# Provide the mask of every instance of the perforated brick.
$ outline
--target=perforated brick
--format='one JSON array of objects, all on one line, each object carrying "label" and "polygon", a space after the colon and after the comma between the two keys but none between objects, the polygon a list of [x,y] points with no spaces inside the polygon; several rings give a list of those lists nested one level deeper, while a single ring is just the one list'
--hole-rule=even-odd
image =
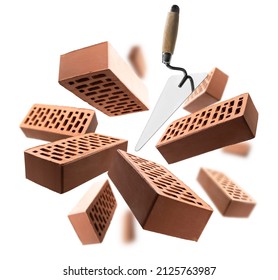
[{"label": "perforated brick", "polygon": [[112,160],[115,155],[117,149],[127,150],[127,141],[125,140],[103,135],[93,133],[89,133],[84,135],[72,137],[46,144],[29,149],[25,151],[25,166],[26,178],[53,191],[60,193],[64,193],[97,176],[105,172],[109,169]]},{"label": "perforated brick", "polygon": [[140,78],[144,78],[146,74],[146,64],[142,49],[140,46],[135,46],[133,47],[132,47],[128,56],[129,61],[133,67],[133,68],[137,74]]},{"label": "perforated brick", "polygon": [[240,143],[232,145],[227,146],[222,149],[225,153],[227,153],[244,157],[249,155],[251,148],[251,147],[250,143],[242,142],[244,143]]},{"label": "perforated brick", "polygon": [[197,179],[220,212],[225,216],[234,217],[248,217],[252,211],[256,204],[256,202],[240,187],[223,173],[221,172],[206,168],[201,168],[198,175]]},{"label": "perforated brick", "polygon": [[81,135],[90,132],[94,132],[97,126],[97,120],[95,112],[93,110],[70,107],[62,106],[49,105],[39,104],[34,104],[29,111],[25,117],[20,125],[21,129],[27,137],[39,139],[49,141],[54,141],[73,136]]},{"label": "perforated brick", "polygon": [[75,231],[83,245],[93,244],[102,242],[109,227],[111,221],[113,217],[117,204],[117,203],[109,183],[107,179],[105,182],[98,183],[93,185],[86,193],[78,203],[72,210],[68,215],[68,217]]},{"label": "perforated brick", "polygon": [[258,113],[253,103],[249,94],[246,93],[230,99],[210,106],[189,115],[181,118],[171,123],[163,134],[156,146],[168,163],[172,163],[205,153],[213,150],[254,138],[256,133],[258,117]]},{"label": "perforated brick", "polygon": [[212,104],[220,100],[221,99],[225,89],[228,80],[228,76],[218,68],[214,68],[207,76],[204,80],[193,92],[186,100],[184,105],[184,109],[190,112],[194,112]]},{"label": "perforated brick", "polygon": [[98,44],[61,55],[60,59],[59,82],[60,84],[86,102],[109,116],[114,116],[143,111],[148,110],[147,103],[147,98],[148,94],[145,86],[129,64],[127,64],[117,53],[108,42]]},{"label": "perforated brick", "polygon": [[138,221],[143,228],[147,230],[176,237],[197,241],[208,221],[212,213],[212,208],[187,186],[173,174],[164,167],[158,164],[119,150],[108,173],[110,178],[118,189]]}]

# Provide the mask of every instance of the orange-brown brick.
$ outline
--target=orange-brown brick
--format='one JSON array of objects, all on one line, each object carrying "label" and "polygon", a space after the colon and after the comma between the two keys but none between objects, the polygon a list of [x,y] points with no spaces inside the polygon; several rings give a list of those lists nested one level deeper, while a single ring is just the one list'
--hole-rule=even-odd
[{"label": "orange-brown brick", "polygon": [[164,234],[180,238],[197,241],[199,238],[212,213],[212,208],[187,186],[173,174],[164,167],[156,163],[138,157],[120,150],[118,152],[108,173],[108,175],[118,189],[141,226],[146,230]]},{"label": "orange-brown brick", "polygon": [[227,146],[222,149],[224,152],[240,156],[244,156],[243,157],[248,155],[250,151],[251,147],[252,146],[248,143],[244,142],[243,143],[239,143],[232,145]]},{"label": "orange-brown brick", "polygon": [[134,241],[135,239],[135,228],[134,217],[133,213],[130,210],[126,210],[123,216],[122,223],[122,238],[125,243],[130,243]]},{"label": "orange-brown brick", "polygon": [[116,153],[117,149],[127,150],[127,141],[125,140],[94,133],[89,133],[84,135],[72,137],[28,149],[24,152],[25,158],[25,164],[26,178],[53,191],[60,193],[64,193],[97,176],[105,172],[109,169],[112,160]]},{"label": "orange-brown brick", "polygon": [[186,100],[184,105],[184,109],[190,112],[194,112],[212,104],[220,100],[221,99],[225,89],[228,80],[228,76],[218,68],[214,68],[208,75],[204,80],[193,92]]},{"label": "orange-brown brick", "polygon": [[114,116],[148,110],[147,103],[148,94],[145,86],[129,64],[122,59],[108,42],[104,42],[61,55],[60,59],[59,82],[60,84],[86,102],[109,116]]},{"label": "orange-brown brick", "polygon": [[252,211],[256,204],[256,202],[240,187],[223,173],[221,172],[205,168],[201,168],[198,175],[197,179],[220,212],[225,216],[234,217],[248,217]]},{"label": "orange-brown brick", "polygon": [[205,153],[213,150],[254,138],[256,133],[258,117],[258,113],[249,94],[245,93],[225,101],[214,104],[187,116],[181,118],[173,122],[169,125],[156,146],[168,163],[172,163]]},{"label": "orange-brown brick", "polygon": [[133,68],[137,74],[140,78],[144,78],[146,74],[146,64],[142,49],[140,46],[135,46],[133,47],[132,47],[128,56],[129,61],[133,67]]},{"label": "orange-brown brick", "polygon": [[117,203],[109,183],[107,179],[105,182],[97,183],[92,186],[68,215],[68,217],[75,231],[83,245],[93,244],[102,242],[109,227],[111,221],[113,217],[117,204]]},{"label": "orange-brown brick", "polygon": [[25,117],[20,125],[21,129],[27,137],[39,139],[49,141],[54,141],[73,136],[81,135],[90,132],[94,132],[97,126],[97,120],[95,112],[93,110],[70,107],[40,104],[34,104],[29,111]]}]

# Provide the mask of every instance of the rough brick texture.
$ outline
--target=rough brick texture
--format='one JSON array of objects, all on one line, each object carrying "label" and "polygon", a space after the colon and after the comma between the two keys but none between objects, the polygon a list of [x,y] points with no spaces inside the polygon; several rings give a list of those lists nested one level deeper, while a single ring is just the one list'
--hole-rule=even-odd
[{"label": "rough brick texture", "polygon": [[70,107],[62,106],[49,105],[39,104],[34,104],[29,111],[25,117],[20,125],[21,129],[27,137],[39,139],[49,141],[54,141],[91,132],[94,132],[97,126],[97,120],[95,112],[93,110]]},{"label": "rough brick texture", "polygon": [[109,183],[107,179],[104,183],[98,183],[93,185],[68,215],[68,217],[75,231],[83,245],[101,243],[103,240],[107,231],[114,214],[117,204],[117,203]]},{"label": "rough brick texture", "polygon": [[205,168],[201,168],[198,175],[197,179],[206,192],[220,212],[225,216],[234,217],[248,217],[252,211],[256,204],[254,200],[240,187],[224,174],[221,172]]},{"label": "rough brick texture", "polygon": [[99,44],[84,48],[61,55],[60,59],[59,82],[60,84],[86,102],[109,116],[114,116],[143,111],[148,110],[147,103],[147,89],[130,65],[127,64],[117,53],[107,41]]},{"label": "rough brick texture", "polygon": [[105,172],[109,169],[112,160],[116,153],[117,149],[127,150],[127,141],[125,140],[93,133],[89,133],[84,135],[72,137],[35,147],[25,151],[25,164],[26,178],[34,182],[59,193],[64,193],[97,176]]},{"label": "rough brick texture", "polygon": [[213,209],[179,179],[164,167],[148,160],[133,155],[119,150],[108,173],[108,175],[118,189],[138,221],[143,228],[147,230],[176,237],[197,241],[208,221],[212,213]]},{"label": "rough brick texture", "polygon": [[217,68],[214,68],[208,75],[205,79],[193,92],[186,100],[184,105],[184,109],[190,112],[194,112],[212,104],[220,100],[221,100],[223,94],[228,80],[228,76],[223,72]]},{"label": "rough brick texture", "polygon": [[229,145],[235,144],[255,137],[258,118],[258,113],[253,103],[249,94],[246,93],[230,99],[210,106],[189,115],[181,118],[171,123],[163,134],[156,146],[168,163],[172,163],[205,153]]},{"label": "rough brick texture", "polygon": [[136,73],[140,78],[144,78],[146,74],[146,64],[142,49],[140,46],[136,46],[132,47],[128,56],[129,61],[131,64]]}]

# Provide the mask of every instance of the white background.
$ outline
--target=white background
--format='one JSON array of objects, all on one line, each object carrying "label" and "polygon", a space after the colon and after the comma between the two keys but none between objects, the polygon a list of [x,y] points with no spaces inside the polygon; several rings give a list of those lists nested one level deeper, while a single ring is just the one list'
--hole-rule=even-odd
[{"label": "white background", "polygon": [[[276,279],[277,243],[277,146],[276,137],[277,117],[276,112],[277,92],[277,2],[269,0],[261,1],[254,0],[236,1],[208,0],[166,1],[152,0],[124,1],[64,0],[56,1],[13,0],[0,3],[1,43],[0,48],[1,108],[1,163],[0,214],[1,221],[0,242],[0,279],[82,279],[82,277],[67,277],[62,275],[62,270],[68,266],[98,268],[107,267],[146,268],[155,270],[156,266],[217,266],[215,275],[206,277],[210,279]],[[213,204],[195,179],[201,166],[222,171],[246,190],[258,202],[249,219],[224,218],[216,209],[198,242],[189,241],[145,231],[136,223],[136,241],[130,245],[122,243],[121,234],[122,215],[128,208],[113,184],[112,187],[118,201],[118,206],[113,220],[102,244],[82,246],[67,218],[68,213],[92,184],[102,178],[106,178],[106,173],[61,196],[25,179],[24,150],[45,142],[26,138],[18,126],[34,102],[88,108],[92,107],[58,84],[59,56],[70,51],[108,40],[125,60],[132,45],[141,45],[149,69],[144,82],[149,90],[151,110],[159,96],[168,77],[175,73],[161,64],[161,43],[166,16],[173,3],[180,6],[180,26],[175,52],[172,61],[173,65],[183,66],[190,72],[207,72],[216,66],[229,75],[229,80],[222,99],[227,99],[245,92],[249,92],[259,112],[259,120],[256,138],[250,142],[252,148],[251,153],[246,159],[226,154],[218,150],[170,165],[164,159],[154,147],[164,128],[139,152],[135,154],[134,147],[151,111],[110,118],[97,110],[98,123],[97,132],[129,140],[129,152],[164,165],[182,180],[214,208]],[[188,113],[181,108],[170,121]],[[176,279],[191,279],[187,276],[171,276]],[[154,275],[144,277],[150,279],[163,278]],[[192,279],[206,279],[195,275]]]}]

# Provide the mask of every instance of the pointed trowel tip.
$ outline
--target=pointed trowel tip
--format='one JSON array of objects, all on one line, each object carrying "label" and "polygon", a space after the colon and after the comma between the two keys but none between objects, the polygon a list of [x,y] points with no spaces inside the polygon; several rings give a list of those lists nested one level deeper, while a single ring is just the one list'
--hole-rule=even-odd
[{"label": "pointed trowel tip", "polygon": [[142,145],[140,145],[137,143],[136,147],[135,145],[135,150],[136,152],[140,150],[142,147]]}]

